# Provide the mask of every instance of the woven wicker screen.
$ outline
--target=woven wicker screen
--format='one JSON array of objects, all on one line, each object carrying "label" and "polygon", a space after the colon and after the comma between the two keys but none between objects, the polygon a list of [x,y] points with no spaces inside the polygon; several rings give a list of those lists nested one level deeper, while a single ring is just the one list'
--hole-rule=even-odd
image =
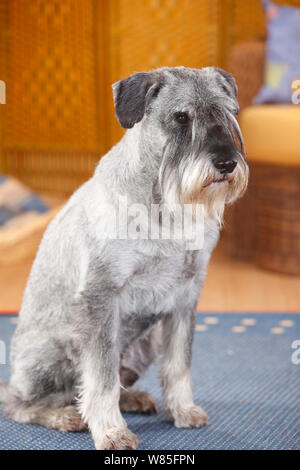
[{"label": "woven wicker screen", "polygon": [[[100,157],[123,133],[115,119],[112,101],[111,84],[133,72],[166,65],[184,65],[192,67],[215,65],[226,67],[228,51],[234,42],[264,36],[264,19],[259,0],[0,0],[0,79],[5,81],[7,90],[6,105],[0,105],[0,171],[13,174],[34,188],[68,194],[91,175]],[[300,0],[279,3],[300,5]]]},{"label": "woven wicker screen", "polygon": [[105,147],[104,127],[101,121],[103,117],[99,112],[100,107],[104,105],[103,90],[101,36],[96,30],[98,25],[96,2],[83,0],[10,0],[1,2],[0,20],[1,40],[0,60],[5,62],[0,74],[7,83],[6,105],[1,107],[2,141],[1,171],[15,175],[32,187],[38,189],[70,193],[84,180],[88,178]]}]

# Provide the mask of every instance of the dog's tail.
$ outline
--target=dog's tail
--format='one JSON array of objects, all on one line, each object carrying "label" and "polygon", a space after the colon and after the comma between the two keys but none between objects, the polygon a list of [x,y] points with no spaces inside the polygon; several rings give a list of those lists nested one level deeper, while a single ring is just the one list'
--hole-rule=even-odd
[{"label": "dog's tail", "polygon": [[10,387],[8,383],[6,382],[1,382],[0,380],[0,403],[4,403],[3,404],[7,403],[11,395]]}]

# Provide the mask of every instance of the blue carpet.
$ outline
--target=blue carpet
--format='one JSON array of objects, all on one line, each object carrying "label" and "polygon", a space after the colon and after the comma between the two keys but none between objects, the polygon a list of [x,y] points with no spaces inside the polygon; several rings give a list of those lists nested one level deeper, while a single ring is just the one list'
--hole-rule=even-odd
[{"label": "blue carpet", "polygon": [[[292,360],[292,342],[300,339],[300,314],[198,314],[192,368],[195,401],[203,406],[209,417],[209,425],[202,429],[176,429],[168,423],[162,410],[155,416],[124,415],[130,428],[140,439],[139,449],[175,449],[179,450],[198,449],[300,449],[300,364],[296,365]],[[89,433],[68,434],[46,429],[38,426],[17,424],[6,419],[0,411],[0,449],[93,449],[93,443]],[[139,382],[139,388],[152,393],[161,405],[161,395],[155,367],[151,367],[147,374]],[[0,340],[8,345],[15,327],[15,316],[0,316]],[[0,377],[6,380],[9,376],[9,365],[0,365]]]}]

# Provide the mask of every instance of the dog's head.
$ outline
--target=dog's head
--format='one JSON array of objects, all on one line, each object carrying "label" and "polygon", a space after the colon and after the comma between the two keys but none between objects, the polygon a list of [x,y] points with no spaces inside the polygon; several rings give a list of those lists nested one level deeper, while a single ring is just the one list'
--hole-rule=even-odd
[{"label": "dog's head", "polygon": [[150,158],[156,159],[159,163],[159,180],[163,201],[169,205],[180,203],[203,203],[208,217],[221,220],[225,204],[232,202],[242,195],[247,186],[248,176],[248,167],[245,161],[243,139],[236,118],[239,109],[237,101],[237,89],[235,81],[231,74],[215,67],[208,67],[200,69],[193,69],[182,67],[170,68],[166,67],[145,73],[138,73],[118,82],[113,86],[116,111],[120,124],[125,128],[130,128],[141,121],[140,132],[143,151],[148,152]]}]

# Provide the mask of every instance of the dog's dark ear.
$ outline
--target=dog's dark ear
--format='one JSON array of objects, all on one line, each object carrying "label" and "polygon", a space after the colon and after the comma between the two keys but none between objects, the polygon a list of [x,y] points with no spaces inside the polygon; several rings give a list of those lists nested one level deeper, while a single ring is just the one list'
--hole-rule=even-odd
[{"label": "dog's dark ear", "polygon": [[233,113],[238,116],[239,110],[239,106],[237,98],[238,88],[235,80],[232,74],[222,69],[215,67],[215,69],[218,74],[218,76],[217,76],[219,84],[222,89],[229,97],[233,99],[235,104],[233,109]]},{"label": "dog's dark ear", "polygon": [[220,68],[217,67],[215,68],[218,73],[222,75],[226,82],[224,83],[223,81],[222,85],[225,92],[229,95],[236,99],[237,97],[237,92],[238,90],[236,82],[232,74]]},{"label": "dog's dark ear", "polygon": [[146,108],[152,98],[153,99],[157,95],[162,83],[162,76],[157,72],[138,72],[130,76],[113,84],[113,91],[116,114],[120,123],[123,128],[131,128],[143,118]]},{"label": "dog's dark ear", "polygon": [[219,84],[223,91],[231,98],[233,98],[236,104],[236,108],[234,112],[237,115],[239,111],[239,105],[237,99],[237,94],[238,90],[236,82],[233,76],[233,75],[225,70],[215,67],[215,70],[221,75]]}]

